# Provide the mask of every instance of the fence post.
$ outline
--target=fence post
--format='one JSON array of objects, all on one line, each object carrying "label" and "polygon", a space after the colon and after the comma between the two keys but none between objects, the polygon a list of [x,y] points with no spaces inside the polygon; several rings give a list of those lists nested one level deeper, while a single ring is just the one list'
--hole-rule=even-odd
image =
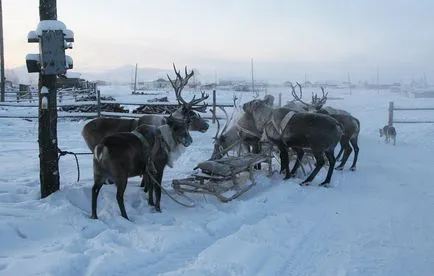
[{"label": "fence post", "polygon": [[212,111],[212,123],[214,124],[216,120],[216,91],[214,88],[213,92],[213,96]]},{"label": "fence post", "polygon": [[94,83],[94,89],[96,93],[97,103],[97,115],[99,119],[101,116],[101,102],[100,91],[101,90],[97,89],[97,85],[98,84]]},{"label": "fence post", "polygon": [[278,104],[279,107],[283,106],[282,105],[282,93],[279,93]]},{"label": "fence post", "polygon": [[388,126],[392,126],[393,124],[393,115],[394,107],[394,103],[395,102],[391,101],[389,103],[389,109],[388,122]]}]

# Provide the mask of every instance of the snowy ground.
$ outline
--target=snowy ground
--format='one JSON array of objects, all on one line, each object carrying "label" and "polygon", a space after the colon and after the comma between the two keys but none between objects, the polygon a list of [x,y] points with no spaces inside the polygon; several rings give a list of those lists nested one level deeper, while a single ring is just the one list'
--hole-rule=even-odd
[{"label": "snowy ground", "polygon": [[[62,157],[60,162],[61,190],[47,198],[39,200],[39,166],[37,136],[37,122],[18,119],[0,119],[0,228],[0,275],[250,275],[430,275],[434,274],[434,169],[433,125],[397,125],[398,137],[397,146],[386,144],[378,136],[378,128],[383,126],[387,120],[388,101],[394,99],[396,106],[434,106],[434,100],[406,98],[383,91],[378,96],[376,91],[355,90],[351,97],[343,91],[331,91],[329,95],[346,97],[341,101],[330,101],[330,105],[348,110],[361,120],[359,168],[355,173],[348,170],[334,172],[331,189],[316,186],[326,176],[323,169],[310,187],[299,187],[300,178],[282,182],[282,176],[274,174],[270,179],[263,174],[257,174],[258,185],[239,199],[225,205],[210,197],[192,196],[198,205],[191,209],[179,206],[163,194],[162,213],[155,213],[147,206],[145,196],[138,186],[140,178],[130,178],[125,197],[126,209],[132,221],[126,221],[120,216],[115,197],[115,186],[104,185],[99,196],[98,220],[89,220],[92,182],[91,156],[80,156],[81,182],[75,183],[77,173],[73,156]],[[176,163],[175,169],[166,169],[164,185],[169,188],[171,179],[186,176],[196,164],[210,157],[215,126],[205,134],[193,133],[194,143]],[[70,121],[62,119],[58,123],[59,148],[79,152],[88,151],[79,133],[85,121]],[[414,118],[427,119],[434,117],[432,111],[396,113],[396,119]],[[128,93],[124,88],[104,87],[102,91],[104,95],[113,95],[120,99],[137,100],[139,96],[122,96],[121,92]],[[232,92],[222,92],[225,102],[231,102]],[[243,94],[242,101],[250,101],[252,94]],[[284,100],[289,99],[289,92],[279,89],[285,93]]]}]

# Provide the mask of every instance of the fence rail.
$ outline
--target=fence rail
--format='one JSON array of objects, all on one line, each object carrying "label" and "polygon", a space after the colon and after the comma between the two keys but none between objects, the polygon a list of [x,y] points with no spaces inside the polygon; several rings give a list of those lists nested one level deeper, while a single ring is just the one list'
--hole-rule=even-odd
[{"label": "fence rail", "polygon": [[423,123],[421,124],[430,123],[434,123],[434,120],[394,120],[394,111],[434,111],[434,108],[428,107],[415,107],[411,108],[395,107],[394,103],[392,100],[390,103],[389,101],[388,118],[388,125],[391,126],[395,123],[398,124],[406,123],[409,124],[416,124]]},{"label": "fence rail", "polygon": [[[177,103],[166,103],[162,102],[160,103],[156,102],[146,103],[121,102],[117,101],[101,100],[101,96],[99,91],[95,85],[92,91],[95,92],[96,97],[96,101],[85,101],[70,103],[58,103],[56,107],[79,106],[96,106],[97,112],[68,112],[58,111],[58,118],[87,118],[110,117],[138,118],[146,114],[140,113],[105,112],[101,108],[101,104],[118,104],[124,106],[150,106],[148,107],[158,106],[175,107],[180,105]],[[211,116],[201,116],[205,119],[211,119],[214,124],[216,119],[223,119],[223,117],[218,117],[216,113],[217,107],[234,107],[234,104],[217,104],[216,99],[216,91],[213,90],[212,104],[210,105],[213,111]],[[40,106],[36,103],[0,102],[0,107],[23,107],[36,108]],[[38,115],[12,115],[0,114],[0,118],[18,118],[29,119],[38,118]],[[62,93],[73,93],[78,91],[68,89],[70,90],[62,90]],[[89,89],[84,89],[79,91],[81,92],[85,91],[89,92]],[[37,95],[34,101],[38,101]],[[195,105],[196,107],[200,107],[202,105]],[[162,114],[155,114],[158,115],[165,116]]]}]

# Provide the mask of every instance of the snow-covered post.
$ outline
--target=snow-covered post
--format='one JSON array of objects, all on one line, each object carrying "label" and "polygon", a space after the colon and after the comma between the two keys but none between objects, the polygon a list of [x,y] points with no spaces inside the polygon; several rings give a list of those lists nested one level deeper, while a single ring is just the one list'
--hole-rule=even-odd
[{"label": "snow-covered post", "polygon": [[213,96],[212,111],[213,115],[212,113],[212,123],[214,124],[216,121],[216,91],[214,88],[213,92]]},{"label": "snow-covered post", "polygon": [[393,124],[393,115],[394,107],[394,103],[395,102],[391,101],[389,103],[389,109],[388,122],[388,126],[392,126]]},{"label": "snow-covered post", "polygon": [[3,18],[2,5],[2,1],[0,0],[0,102],[4,102],[5,100],[5,81],[6,81],[4,69],[5,69],[4,54],[3,32]]},{"label": "snow-covered post", "polygon": [[35,31],[30,31],[28,35],[28,43],[39,43],[39,54],[27,54],[26,59],[28,73],[39,72],[39,133],[38,137],[39,145],[40,173],[40,177],[41,197],[43,198],[58,190],[60,186],[59,181],[58,154],[57,123],[57,101],[56,81],[58,76],[65,76],[67,69],[72,69],[73,62],[71,57],[65,55],[65,49],[72,48],[71,42],[74,41],[72,31],[66,29],[66,26],[61,21],[57,21],[57,15],[56,0],[40,0],[39,11],[40,17],[40,21]]},{"label": "snow-covered post", "polygon": [[100,91],[101,90],[97,89],[97,85],[98,84],[94,83],[94,89],[96,93],[97,105],[97,110],[98,118],[102,117],[101,116],[101,100]]}]

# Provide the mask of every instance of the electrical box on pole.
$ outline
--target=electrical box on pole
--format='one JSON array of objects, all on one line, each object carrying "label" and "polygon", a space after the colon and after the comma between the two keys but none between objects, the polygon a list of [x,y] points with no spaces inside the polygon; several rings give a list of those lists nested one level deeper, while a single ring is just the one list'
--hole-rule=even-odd
[{"label": "electrical box on pole", "polygon": [[57,137],[57,99],[56,82],[58,76],[64,76],[68,69],[73,69],[73,62],[71,57],[65,55],[65,49],[70,49],[74,40],[73,36],[73,32],[67,29],[64,23],[57,21],[57,15],[56,0],[40,0],[39,10],[40,14],[40,21],[35,31],[30,31],[27,38],[29,43],[39,43],[39,53],[35,54],[27,54],[26,59],[26,65],[29,73],[39,73],[39,133],[38,137],[39,147],[41,197],[43,198],[60,189],[59,180],[58,157],[59,151]]}]

